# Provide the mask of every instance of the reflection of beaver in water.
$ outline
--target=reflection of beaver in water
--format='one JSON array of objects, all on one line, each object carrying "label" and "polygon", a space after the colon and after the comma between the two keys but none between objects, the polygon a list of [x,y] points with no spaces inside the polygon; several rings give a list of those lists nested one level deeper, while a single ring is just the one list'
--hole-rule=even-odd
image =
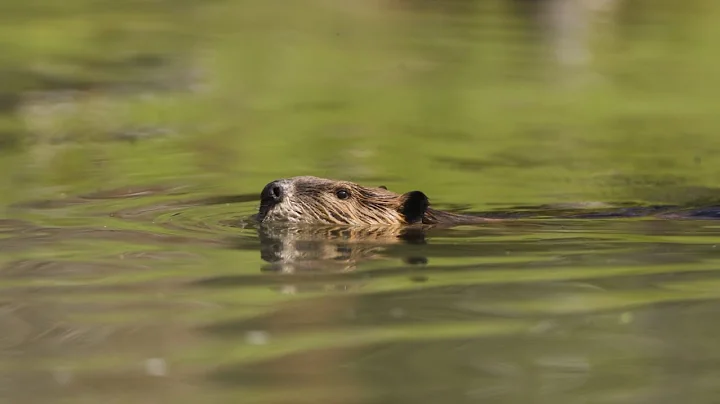
[{"label": "reflection of beaver in water", "polygon": [[266,185],[261,194],[261,202],[257,219],[262,222],[279,222],[345,225],[373,225],[444,224],[448,225],[482,223],[492,219],[446,212],[432,209],[426,195],[418,190],[402,194],[393,193],[384,187],[366,187],[350,182],[326,179],[309,176],[302,176],[273,181]]},{"label": "reflection of beaver in water", "polygon": [[360,262],[388,258],[387,253],[392,250],[392,255],[410,264],[421,264],[427,261],[420,250],[403,247],[409,245],[421,245],[426,243],[426,229],[412,226],[339,226],[332,225],[296,226],[291,224],[287,226],[261,225],[258,230],[261,258],[272,265],[262,270],[267,271],[296,272],[303,271],[341,271],[354,270]]}]

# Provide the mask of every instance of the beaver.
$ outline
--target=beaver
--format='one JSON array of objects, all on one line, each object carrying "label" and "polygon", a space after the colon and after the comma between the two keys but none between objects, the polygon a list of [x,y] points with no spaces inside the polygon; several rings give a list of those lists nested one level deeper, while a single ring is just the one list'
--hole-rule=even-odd
[{"label": "beaver", "polygon": [[430,207],[429,198],[422,191],[412,191],[402,194],[390,191],[385,187],[367,187],[352,182],[308,176],[299,176],[272,181],[265,186],[260,195],[261,201],[256,219],[262,223],[278,222],[335,225],[410,225],[414,224],[437,225],[475,224],[498,220],[437,210]]}]

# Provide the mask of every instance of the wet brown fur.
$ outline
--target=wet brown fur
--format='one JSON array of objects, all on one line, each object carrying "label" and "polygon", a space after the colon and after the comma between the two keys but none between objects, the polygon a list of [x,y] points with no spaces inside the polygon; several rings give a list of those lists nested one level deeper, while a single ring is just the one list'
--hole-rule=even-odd
[{"label": "wet brown fur", "polygon": [[[345,225],[405,225],[416,224],[439,225],[452,225],[481,223],[493,220],[484,218],[441,211],[430,208],[430,202],[423,192],[417,191],[400,194],[388,190],[383,187],[367,187],[352,182],[307,176],[302,176],[279,180],[286,194],[280,203],[261,202],[258,218],[261,222],[280,221],[294,223]],[[338,198],[338,192],[342,190],[346,191],[350,196],[345,199]]]}]

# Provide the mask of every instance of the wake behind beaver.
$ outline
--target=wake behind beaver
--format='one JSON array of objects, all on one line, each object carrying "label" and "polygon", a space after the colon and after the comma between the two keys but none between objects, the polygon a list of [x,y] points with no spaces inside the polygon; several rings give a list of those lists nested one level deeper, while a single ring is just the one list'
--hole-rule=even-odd
[{"label": "wake behind beaver", "polygon": [[572,204],[564,203],[531,208],[525,207],[511,208],[505,211],[483,213],[476,216],[433,209],[426,194],[416,190],[401,194],[393,192],[384,187],[370,187],[347,181],[308,176],[298,176],[273,181],[267,184],[261,192],[259,209],[256,219],[262,223],[285,222],[285,223],[365,226],[412,225],[416,224],[450,226],[468,224],[481,224],[494,221],[525,218],[582,219],[594,218],[651,217],[666,219],[720,219],[720,206],[691,206],[657,205],[642,206],[622,204],[586,203]]}]

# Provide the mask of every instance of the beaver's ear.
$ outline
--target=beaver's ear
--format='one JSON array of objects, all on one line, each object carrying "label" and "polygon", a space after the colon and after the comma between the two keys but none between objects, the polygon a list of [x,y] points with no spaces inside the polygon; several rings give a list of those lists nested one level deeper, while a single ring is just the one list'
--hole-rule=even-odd
[{"label": "beaver's ear", "polygon": [[426,195],[420,191],[412,191],[402,195],[403,202],[400,208],[400,211],[403,215],[407,223],[409,224],[421,222],[426,211],[429,206],[429,201]]},{"label": "beaver's ear", "polygon": [[387,187],[383,185],[380,185],[379,188],[382,189],[387,190]]}]

